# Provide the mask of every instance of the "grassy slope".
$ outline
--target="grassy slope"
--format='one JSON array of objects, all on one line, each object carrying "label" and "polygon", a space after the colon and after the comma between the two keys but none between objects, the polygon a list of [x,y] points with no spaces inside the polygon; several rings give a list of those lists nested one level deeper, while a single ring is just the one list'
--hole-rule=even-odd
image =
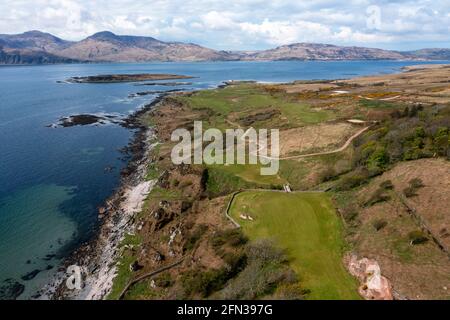
[{"label": "grassy slope", "polygon": [[[233,127],[233,123],[240,122],[232,117],[242,118],[258,110],[274,109],[280,111],[280,116],[276,116],[269,120],[259,121],[251,125],[256,128],[296,127],[317,124],[335,117],[332,111],[319,111],[304,103],[291,101],[285,94],[271,94],[265,91],[262,86],[254,84],[239,84],[220,89],[199,91],[189,97],[177,97],[183,102],[190,106],[194,110],[208,110],[212,111],[204,125],[204,129],[214,127],[224,130]],[[242,165],[222,166],[218,169],[228,172],[248,182],[263,185],[281,185],[288,182],[294,185],[298,184],[305,185],[299,179],[291,174],[293,170],[302,173],[302,178],[306,173],[302,164],[295,161],[281,161],[281,170],[278,176],[260,176],[260,165]]]},{"label": "grassy slope", "polygon": [[[344,244],[341,235],[341,226],[329,200],[325,195],[314,194],[290,195],[279,193],[264,193],[248,192],[238,196],[233,208],[236,215],[240,205],[246,204],[251,215],[257,218],[255,222],[243,224],[252,239],[275,236],[282,247],[287,248],[293,260],[292,265],[302,278],[302,285],[312,290],[310,299],[358,299],[356,281],[347,273],[342,264],[342,248]],[[333,118],[332,113],[316,110],[305,104],[291,101],[282,95],[271,95],[253,84],[245,84],[217,90],[201,91],[186,99],[192,109],[208,109],[213,111],[209,118],[209,126],[215,126],[222,129],[229,128],[230,124],[225,119],[231,120],[230,116],[241,118],[259,109],[270,108],[278,109],[281,113],[281,117],[288,119],[288,124],[276,116],[271,120],[253,124],[254,127],[275,127],[281,126],[295,127],[319,123]],[[291,178],[295,181],[303,179],[308,169],[301,170],[305,164],[292,161],[282,162],[280,176],[263,177],[259,173],[259,166],[237,165],[215,168],[241,178],[248,182],[264,185],[281,185]],[[302,179],[297,174],[293,178],[289,172],[293,170],[302,174]],[[220,190],[225,187],[221,182]],[[280,213],[284,215],[280,220]]]},{"label": "grassy slope", "polygon": [[253,84],[239,84],[241,85],[228,86],[222,89],[200,91],[189,97],[179,97],[182,101],[187,103],[192,109],[209,109],[215,113],[208,118],[209,126],[224,129],[230,128],[230,124],[225,121],[232,113],[238,114],[238,117],[243,117],[259,109],[270,108],[275,109],[280,111],[282,117],[287,120],[281,122],[280,117],[276,117],[268,122],[258,123],[253,124],[254,127],[275,128],[281,125],[283,126],[296,127],[304,125],[319,123],[333,118],[332,112],[315,110],[305,103],[293,102],[283,95],[272,95],[267,92],[260,86]]},{"label": "grassy slope", "polygon": [[217,165],[213,166],[217,169],[226,171],[247,181],[252,183],[264,185],[283,185],[288,181],[277,175],[272,175],[264,176],[260,174],[261,165],[253,165],[249,164],[241,165],[235,164],[237,165],[231,165],[225,166]]},{"label": "grassy slope", "polygon": [[[356,280],[349,275],[342,264],[342,255],[344,243],[341,234],[341,222],[334,212],[332,205],[326,194],[312,193],[304,193],[290,194],[274,192],[269,194],[265,192],[246,192],[238,195],[232,206],[232,215],[237,219],[251,239],[264,238],[274,238],[280,245],[288,250],[288,254],[292,259],[291,265],[301,278],[302,286],[311,290],[310,299],[359,299]],[[238,219],[241,213],[249,214],[256,219],[252,222]]]}]

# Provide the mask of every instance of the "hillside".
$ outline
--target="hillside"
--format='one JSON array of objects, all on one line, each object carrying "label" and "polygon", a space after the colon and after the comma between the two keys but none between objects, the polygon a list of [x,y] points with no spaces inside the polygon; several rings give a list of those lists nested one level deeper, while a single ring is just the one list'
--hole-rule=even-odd
[{"label": "hillside", "polygon": [[35,51],[26,49],[24,50],[2,50],[0,46],[0,64],[11,65],[18,65],[41,64],[56,64],[77,63],[84,62],[79,60],[59,56],[49,53],[41,51]]},{"label": "hillside", "polygon": [[379,59],[396,60],[406,59],[404,54],[398,52],[378,49],[359,47],[343,47],[326,44],[298,43],[296,44],[285,45],[272,49],[253,53],[246,56],[243,60],[375,60]]},{"label": "hillside", "polygon": [[77,42],[66,41],[50,34],[37,31],[30,31],[22,34],[10,35],[0,35],[0,49],[3,53],[0,57],[0,64],[33,64],[83,62],[135,62],[158,61],[263,61],[290,60],[445,60],[450,59],[450,49],[425,49],[414,51],[402,52],[372,48],[335,46],[330,44],[298,43],[280,46],[273,49],[258,51],[219,51],[191,43],[173,42],[166,42],[150,37],[119,35],[106,31],[97,33]]},{"label": "hillside", "polygon": [[406,53],[414,57],[426,59],[437,60],[449,60],[450,58],[450,49],[447,49],[436,48],[432,49],[424,49],[413,51],[412,51]]},{"label": "hillside", "polygon": [[[132,62],[155,61],[197,61],[232,60],[236,58],[231,54],[202,47],[196,44],[160,41],[151,37],[125,36],[116,35],[110,32],[103,32],[97,33],[79,42],[71,42],[60,39],[49,34],[36,31],[31,31],[23,34],[15,35],[0,35],[0,48],[21,53],[26,49],[29,55],[38,56],[42,56],[42,59],[30,60],[30,63],[59,63],[65,59],[79,61],[102,62]],[[15,63],[16,60],[5,57],[0,60],[0,64]],[[24,63],[23,59],[16,63]]]},{"label": "hillside", "polygon": [[66,57],[82,60],[103,61],[119,61],[123,62],[144,61],[192,61],[229,60],[233,58],[229,54],[202,47],[194,44],[189,44],[170,42],[163,42],[150,37],[120,36],[114,34],[110,32],[100,32],[68,47],[60,51],[59,55]]}]

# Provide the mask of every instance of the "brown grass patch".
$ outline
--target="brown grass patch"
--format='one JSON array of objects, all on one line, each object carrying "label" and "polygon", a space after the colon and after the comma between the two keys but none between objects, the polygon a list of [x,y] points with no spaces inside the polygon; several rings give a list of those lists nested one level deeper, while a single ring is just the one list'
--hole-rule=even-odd
[{"label": "brown grass patch", "polygon": [[[450,229],[450,199],[448,195],[450,188],[450,162],[440,159],[424,159],[415,161],[400,163],[389,171],[374,179],[352,198],[359,203],[360,207],[357,226],[349,237],[359,255],[375,259],[379,262],[382,272],[392,283],[394,290],[410,299],[450,299],[450,257],[431,239],[423,244],[413,245],[409,237],[410,233],[422,229],[415,218],[413,218],[399,197],[412,179],[420,178],[425,186],[417,190],[417,196],[407,200],[410,206],[414,207],[421,216],[431,228],[434,236],[438,236],[443,229]],[[361,206],[379,188],[381,183],[389,180],[393,183],[394,189],[387,191],[391,199],[366,207]],[[375,227],[377,221],[385,221],[385,226],[379,229]],[[448,244],[449,239],[439,238]]]},{"label": "brown grass patch", "polygon": [[310,152],[308,151],[315,152],[323,150],[330,150],[344,143],[346,139],[361,128],[348,123],[324,123],[317,125],[297,128],[280,131],[280,156],[286,156],[290,154],[300,154]]}]

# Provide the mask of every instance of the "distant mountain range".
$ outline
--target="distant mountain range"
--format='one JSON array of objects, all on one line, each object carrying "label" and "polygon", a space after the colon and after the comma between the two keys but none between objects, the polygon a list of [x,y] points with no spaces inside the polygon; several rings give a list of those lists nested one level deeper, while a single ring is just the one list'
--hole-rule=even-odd
[{"label": "distant mountain range", "polygon": [[108,62],[180,61],[263,61],[286,60],[408,60],[450,60],[450,49],[426,49],[405,52],[359,47],[345,47],[326,44],[304,43],[299,43],[281,46],[273,49],[258,51],[218,51],[190,43],[172,42],[164,42],[151,37],[131,36],[122,36],[106,31],[97,33],[83,40],[76,42],[63,40],[50,34],[37,31],[31,31],[20,34],[14,35],[0,35],[0,64],[34,64]]}]

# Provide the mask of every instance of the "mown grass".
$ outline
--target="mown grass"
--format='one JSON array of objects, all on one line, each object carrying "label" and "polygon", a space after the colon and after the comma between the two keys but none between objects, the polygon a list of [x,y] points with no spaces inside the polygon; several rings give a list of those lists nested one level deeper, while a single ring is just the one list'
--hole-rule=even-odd
[{"label": "mown grass", "polygon": [[[356,280],[345,270],[342,260],[344,245],[341,222],[336,214],[331,202],[326,194],[318,193],[302,193],[292,194],[276,192],[252,192],[239,193],[232,205],[231,212],[235,219],[239,222],[250,239],[271,238],[281,247],[286,249],[289,257],[291,266],[300,276],[302,287],[311,290],[308,299],[359,299]],[[238,218],[241,213],[249,214],[255,221],[248,221]]]},{"label": "mown grass", "polygon": [[[222,89],[200,91],[188,97],[180,97],[181,101],[188,105],[195,110],[209,110],[210,112],[207,121],[209,126],[221,129],[229,128],[230,124],[224,120],[231,114],[236,113],[240,117],[244,117],[260,109],[266,109],[268,108],[280,111],[280,115],[274,117],[268,121],[266,120],[260,123],[269,128],[271,124],[274,129],[280,125],[295,127],[302,125],[315,124],[334,118],[332,111],[316,110],[304,103],[291,101],[283,94],[271,94],[265,91],[262,86],[255,84],[240,84],[238,85],[228,86]],[[252,124],[255,128],[259,127],[258,123]]]}]

